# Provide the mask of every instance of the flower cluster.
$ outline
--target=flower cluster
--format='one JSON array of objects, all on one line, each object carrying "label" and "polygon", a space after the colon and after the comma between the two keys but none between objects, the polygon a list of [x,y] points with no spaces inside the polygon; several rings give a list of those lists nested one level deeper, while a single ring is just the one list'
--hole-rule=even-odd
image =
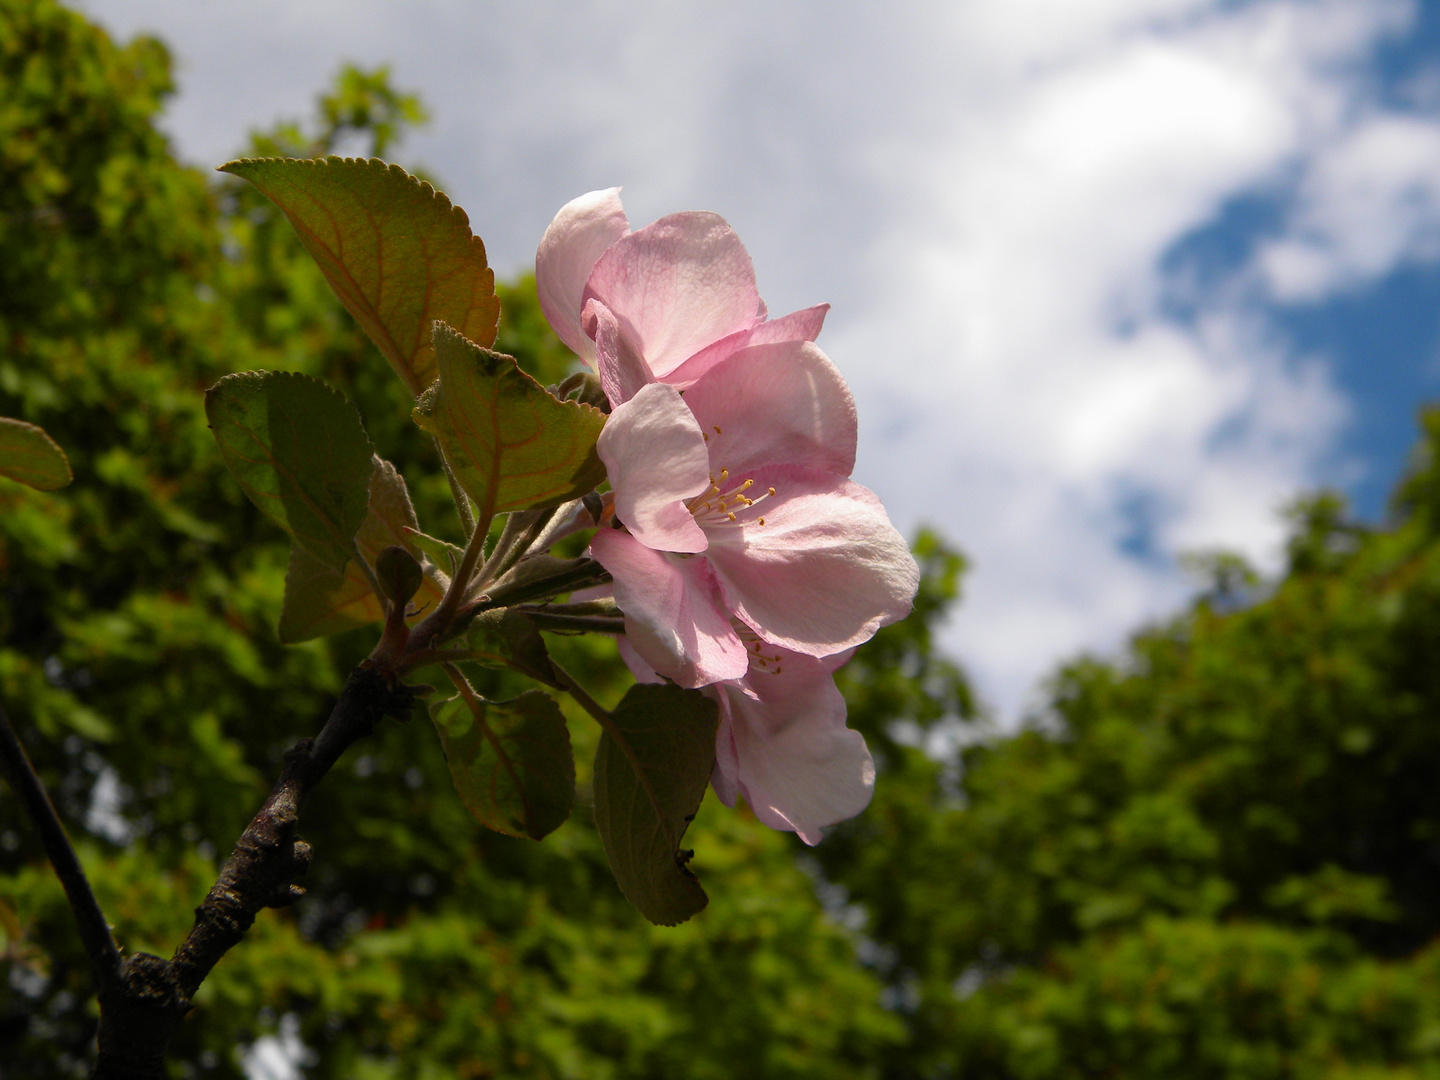
[{"label": "flower cluster", "polygon": [[631,233],[616,188],[585,195],[561,208],[536,253],[537,288],[545,315],[561,339],[596,370],[612,411],[597,445],[613,492],[613,516],[592,540],[591,555],[608,570],[627,631],[621,652],[638,677],[702,689],[718,703],[721,720],[712,785],[728,806],[742,793],[761,821],[817,844],[822,828],[864,810],[873,791],[874,767],[861,734],[848,729],[833,674],[878,628],[908,615],[918,582],[918,567],[875,494],[851,480],[857,440],[854,402],[839,371],[815,344],[828,304],[770,320],[758,294],[751,260],[735,232],[716,214],[676,213]]}]

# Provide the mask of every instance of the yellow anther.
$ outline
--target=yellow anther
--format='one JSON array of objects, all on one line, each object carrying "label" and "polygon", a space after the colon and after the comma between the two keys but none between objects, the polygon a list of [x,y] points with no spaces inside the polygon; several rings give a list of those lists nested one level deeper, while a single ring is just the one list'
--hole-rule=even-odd
[{"label": "yellow anther", "polygon": [[728,519],[732,522],[736,520],[736,516],[732,511],[727,514]]},{"label": "yellow anther", "polygon": [[714,430],[716,434],[723,434],[721,428],[717,425],[712,425]]},{"label": "yellow anther", "polygon": [[773,486],[768,488],[767,494],[770,496],[774,496],[776,494],[776,490]]},{"label": "yellow anther", "polygon": [[763,526],[765,525],[765,520],[763,516],[758,519],[758,525]]},{"label": "yellow anther", "polygon": [[722,482],[728,480],[728,468],[722,468],[720,478]]}]

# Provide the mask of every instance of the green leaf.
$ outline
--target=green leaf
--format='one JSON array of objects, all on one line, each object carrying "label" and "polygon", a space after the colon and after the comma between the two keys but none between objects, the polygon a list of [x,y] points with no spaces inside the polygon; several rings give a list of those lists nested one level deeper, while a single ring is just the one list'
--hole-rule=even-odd
[{"label": "green leaf", "polygon": [[458,566],[463,555],[463,548],[424,533],[416,529],[409,529],[407,533],[407,540],[414,547],[418,547],[436,565],[444,568],[449,572]]},{"label": "green leaf", "polygon": [[368,581],[352,560],[343,573],[338,573],[308,555],[296,546],[292,546],[286,575],[284,597],[276,636],[282,644],[295,644],[315,638],[336,634],[380,621],[385,614]]},{"label": "green leaf", "polygon": [[345,159],[333,156],[320,160],[271,158],[234,160],[220,169],[250,181],[285,213],[336,293],[414,395],[418,396],[437,376],[431,329],[434,320],[444,320],[473,340],[490,346],[495,340],[500,308],[482,240],[472,234],[466,214],[430,185],[379,159]]},{"label": "green leaf", "polygon": [[490,667],[510,668],[521,672],[547,685],[562,688],[554,673],[544,641],[534,624],[523,612],[510,608],[498,608],[483,612],[472,621],[466,632],[471,654],[468,658]]},{"label": "green leaf", "polygon": [[438,437],[459,482],[485,518],[499,513],[556,505],[592,490],[606,475],[596,450],[596,441],[605,421],[605,415],[591,406],[558,400],[518,367],[514,359],[476,345],[447,325],[438,322],[433,330],[440,378],[419,400],[413,415],[421,428]]},{"label": "green leaf", "polygon": [[306,554],[338,573],[353,555],[353,539],[366,514],[372,470],[370,443],[354,405],[321,380],[291,372],[255,371],[228,375],[205,392],[205,410],[226,464],[252,502],[286,531]]},{"label": "green leaf", "polygon": [[677,925],[705,908],[708,898],[687,863],[691,853],[680,850],[680,842],[701,801],[714,765],[718,712],[716,704],[699,692],[670,685],[635,684],[611,715],[612,724],[602,735],[594,766],[595,821],[620,890],[649,921],[662,925]]},{"label": "green leaf", "polygon": [[568,730],[557,703],[542,691],[530,690],[513,701],[497,703],[481,699],[466,689],[457,697],[431,706],[431,714],[441,739],[456,790],[471,813],[487,827],[511,836],[541,839],[568,819],[573,803],[575,772]]},{"label": "green leaf", "polygon": [[[293,546],[286,580],[284,600],[277,634],[281,643],[292,644],[378,622],[384,618],[383,608],[362,569],[352,559],[339,574]],[[383,548],[400,545],[420,561],[424,576],[413,603],[422,612],[438,604],[448,583],[448,576],[428,560],[413,540],[417,520],[404,479],[391,463],[372,455],[372,469],[366,515],[355,536],[355,546],[373,566]]]},{"label": "green leaf", "polygon": [[0,417],[0,475],[39,490],[50,491],[65,487],[72,481],[73,475],[66,455],[44,430],[37,426],[20,420]]}]

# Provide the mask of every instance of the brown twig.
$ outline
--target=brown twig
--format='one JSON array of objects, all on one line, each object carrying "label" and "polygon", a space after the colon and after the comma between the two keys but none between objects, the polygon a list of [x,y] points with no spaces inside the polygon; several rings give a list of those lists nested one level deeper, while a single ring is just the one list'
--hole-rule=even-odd
[{"label": "brown twig", "polygon": [[302,801],[349,746],[372,731],[383,715],[408,712],[411,692],[376,667],[366,664],[354,670],[321,732],[313,739],[305,739],[287,752],[279,780],[234,847],[214,886],[197,910],[194,927],[169,962],[142,952],[126,959],[108,990],[102,983],[97,1080],[147,1080],[164,1076],[164,1054],[171,1037],[189,1009],[191,998],[219,959],[244,936],[262,909],[289,905],[304,892],[293,882],[308,866],[311,848],[294,834]]},{"label": "brown twig", "polygon": [[103,988],[117,982],[122,964],[121,957],[108,923],[53,805],[20,740],[0,706],[0,766],[39,834],[44,849],[63,887],[73,914],[98,987]]}]

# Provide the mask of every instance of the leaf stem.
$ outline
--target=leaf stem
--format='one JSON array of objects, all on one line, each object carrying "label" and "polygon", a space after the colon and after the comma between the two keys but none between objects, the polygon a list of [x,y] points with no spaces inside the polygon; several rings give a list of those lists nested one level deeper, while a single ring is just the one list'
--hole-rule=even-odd
[{"label": "leaf stem", "polygon": [[467,583],[473,575],[483,552],[493,515],[485,514],[476,524],[470,535],[455,574],[437,607],[415,630],[410,639],[419,648],[426,648],[446,634],[467,592]]},{"label": "leaf stem", "polygon": [[551,663],[558,679],[575,700],[609,733],[619,734],[608,711],[598,704],[580,684],[552,659]]},{"label": "leaf stem", "polygon": [[468,496],[460,485],[457,477],[449,463],[439,438],[431,436],[449,484],[465,536],[470,536],[474,533],[476,523]]},{"label": "leaf stem", "polygon": [[354,557],[374,594],[388,614],[391,606],[385,595],[378,578],[373,569],[363,555],[357,542],[353,538],[351,544]]},{"label": "leaf stem", "polygon": [[49,859],[63,886],[93,971],[98,990],[103,993],[119,979],[122,960],[109,925],[52,803],[5,712],[0,707],[0,766],[36,828]]},{"label": "leaf stem", "polygon": [[649,784],[648,777],[641,762],[622,730],[615,723],[609,711],[605,709],[566,671],[551,659],[551,665],[557,679],[584,710],[601,726],[602,730],[618,744],[663,820],[659,802]]},{"label": "leaf stem", "polygon": [[675,835],[665,814],[663,805],[652,786],[649,775],[638,755],[609,712],[599,705],[580,684],[552,659],[551,664],[557,679],[571,695],[596,721],[610,738],[621,750],[650,802],[671,846],[678,849],[681,836]]},{"label": "leaf stem", "polygon": [[479,590],[510,568],[519,556],[510,557],[517,548],[522,555],[526,545],[522,542],[535,525],[535,512],[528,511],[509,514],[504,527],[490,555],[475,578],[474,587]]}]

